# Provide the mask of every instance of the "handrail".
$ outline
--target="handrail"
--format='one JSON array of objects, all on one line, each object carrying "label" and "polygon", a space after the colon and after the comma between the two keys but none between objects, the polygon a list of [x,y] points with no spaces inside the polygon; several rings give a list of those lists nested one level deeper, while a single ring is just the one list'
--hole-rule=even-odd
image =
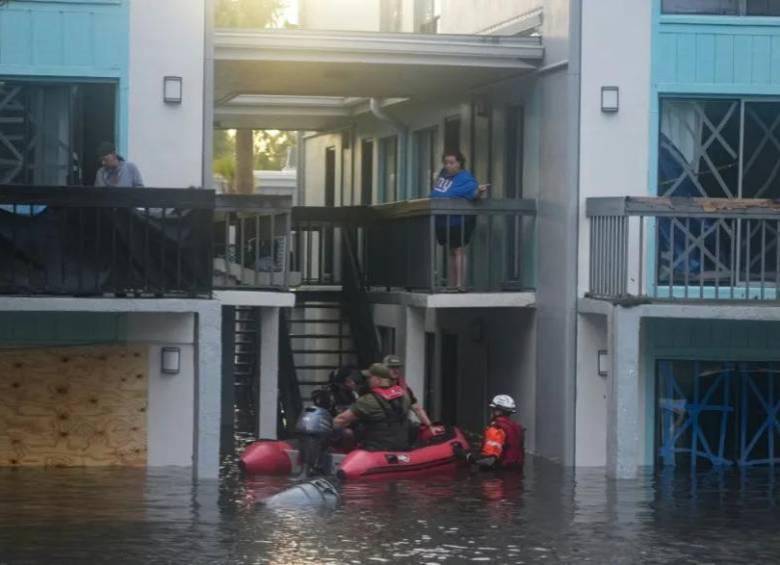
[{"label": "handrail", "polygon": [[667,217],[683,216],[694,217],[730,217],[753,218],[776,218],[780,211],[780,202],[769,199],[738,199],[690,197],[593,197],[586,200],[586,217],[611,216],[644,216]]},{"label": "handrail", "polygon": [[167,208],[214,209],[215,195],[214,190],[196,189],[147,188],[135,188],[59,186],[0,185],[0,205],[46,205],[58,207],[121,208]]},{"label": "handrail", "polygon": [[215,197],[215,209],[219,212],[275,212],[290,211],[292,208],[292,196],[286,195],[232,194],[217,194]]}]

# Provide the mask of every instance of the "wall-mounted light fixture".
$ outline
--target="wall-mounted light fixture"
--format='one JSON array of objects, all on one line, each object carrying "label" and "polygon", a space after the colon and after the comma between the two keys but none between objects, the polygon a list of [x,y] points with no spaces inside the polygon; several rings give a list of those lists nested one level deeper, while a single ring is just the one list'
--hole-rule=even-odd
[{"label": "wall-mounted light fixture", "polygon": [[183,89],[182,84],[183,80],[182,77],[174,76],[165,76],[163,80],[163,98],[165,103],[170,104],[182,104],[182,93]]},{"label": "wall-mounted light fixture", "polygon": [[163,347],[161,351],[161,372],[164,374],[178,374],[180,371],[180,363],[181,353],[179,347]]},{"label": "wall-mounted light fixture", "polygon": [[601,89],[601,111],[607,113],[615,113],[619,111],[619,87],[615,86],[603,86]]},{"label": "wall-mounted light fixture", "polygon": [[597,356],[597,369],[598,375],[604,377],[608,376],[609,366],[609,359],[607,350],[599,350]]}]

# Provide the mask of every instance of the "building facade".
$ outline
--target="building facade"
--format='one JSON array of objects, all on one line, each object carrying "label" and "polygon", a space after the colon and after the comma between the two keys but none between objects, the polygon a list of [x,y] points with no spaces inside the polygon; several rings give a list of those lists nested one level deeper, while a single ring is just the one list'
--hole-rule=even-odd
[{"label": "building facade", "polygon": [[[532,0],[301,2],[298,29],[213,29],[213,2],[130,0],[14,1],[0,7],[0,224],[3,241],[2,352],[5,435],[0,437],[0,456],[10,464],[192,464],[202,478],[217,476],[219,453],[237,430],[265,438],[287,433],[308,396],[338,366],[367,364],[390,352],[404,356],[408,381],[434,418],[476,430],[485,423],[489,398],[501,392],[515,396],[529,451],[570,466],[604,466],[612,477],[632,477],[640,466],[774,464],[778,259],[777,160],[779,15],[771,2],[752,0]],[[299,131],[295,195],[256,187],[249,168],[246,194],[216,195],[211,189],[211,129],[238,129],[240,169],[254,128]],[[459,149],[490,196],[474,205],[426,199],[444,149]],[[156,190],[129,192],[87,190],[98,168],[92,156],[102,140],[113,140]],[[450,225],[454,220],[476,226],[466,251],[465,292],[452,292]],[[53,447],[29,440],[41,428]],[[119,381],[107,389],[98,375]]]}]

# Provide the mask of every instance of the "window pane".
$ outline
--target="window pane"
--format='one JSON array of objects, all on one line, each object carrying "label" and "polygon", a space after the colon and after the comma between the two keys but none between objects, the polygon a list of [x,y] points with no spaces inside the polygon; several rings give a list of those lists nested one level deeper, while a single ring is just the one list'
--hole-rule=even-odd
[{"label": "window pane", "polygon": [[658,196],[737,198],[738,194],[739,100],[664,99],[661,104],[661,132],[659,142]]},{"label": "window pane", "polygon": [[762,16],[780,16],[780,3],[776,0],[747,0],[747,15]]},{"label": "window pane", "polygon": [[436,128],[428,128],[414,133],[414,156],[415,186],[411,187],[410,198],[421,198],[429,193],[436,164],[435,159],[434,151],[436,132]]},{"label": "window pane", "polygon": [[382,170],[381,184],[383,200],[385,202],[393,202],[397,200],[397,137],[382,139],[380,149],[380,159]]},{"label": "window pane", "polygon": [[662,9],[662,13],[681,14],[703,14],[726,15],[739,15],[739,0],[663,0]]}]

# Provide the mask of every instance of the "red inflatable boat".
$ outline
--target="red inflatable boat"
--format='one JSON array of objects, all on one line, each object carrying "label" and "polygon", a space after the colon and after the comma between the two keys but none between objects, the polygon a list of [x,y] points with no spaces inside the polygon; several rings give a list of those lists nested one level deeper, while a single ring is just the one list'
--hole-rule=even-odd
[{"label": "red inflatable boat", "polygon": [[337,476],[343,480],[351,480],[363,478],[398,478],[433,469],[438,469],[456,464],[454,449],[454,444],[460,444],[464,450],[469,451],[469,443],[458,428],[453,428],[451,433],[446,434],[442,441],[437,442],[408,451],[394,452],[373,452],[357,449],[348,454],[338,466]]},{"label": "red inflatable boat", "polygon": [[[454,465],[456,461],[453,450],[454,444],[459,443],[467,452],[469,448],[468,442],[457,427],[437,441],[433,438],[432,443],[409,451],[395,452],[371,452],[359,449],[346,454],[332,453],[334,466],[340,479],[377,478],[397,478],[420,472]],[[242,454],[240,458],[242,468],[249,474],[264,475],[284,475],[300,471],[299,454],[294,442],[267,440],[260,440],[249,445]]]}]

